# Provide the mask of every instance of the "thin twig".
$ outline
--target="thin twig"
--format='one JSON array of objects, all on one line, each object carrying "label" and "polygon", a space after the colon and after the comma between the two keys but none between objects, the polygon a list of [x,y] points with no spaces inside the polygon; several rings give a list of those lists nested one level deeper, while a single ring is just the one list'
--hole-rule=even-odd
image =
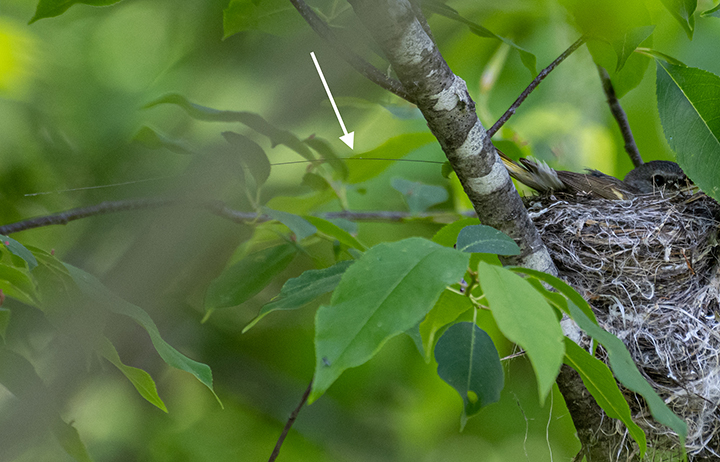
[{"label": "thin twig", "polygon": [[312,388],[313,380],[311,380],[298,405],[293,411],[288,419],[282,432],[268,461],[269,462],[275,461],[279,453],[281,447],[289,431],[297,417],[301,409],[304,405],[308,398]]},{"label": "thin twig", "polygon": [[487,132],[487,136],[491,137],[502,127],[529,95],[549,73],[585,42],[585,38],[581,37],[548,66],[540,72],[510,107]]},{"label": "thin twig", "polygon": [[635,167],[642,165],[643,161],[633,136],[626,114],[620,104],[608,73],[603,67],[598,66],[598,70],[610,109],[613,116],[617,122],[625,143],[624,147]]},{"label": "thin twig", "polygon": [[324,21],[302,0],[289,0],[314,31],[338,52],[342,58],[346,61],[361,74],[376,84],[383,88],[412,103],[415,103],[413,99],[401,83],[397,80],[389,77],[359,56],[341,41]]},{"label": "thin twig", "polygon": [[[149,209],[173,206],[190,206],[195,208],[204,209],[216,215],[236,223],[261,222],[272,220],[269,216],[252,212],[244,212],[232,209],[221,201],[194,201],[175,198],[152,198],[148,199],[136,199],[116,201],[108,201],[95,205],[71,209],[63,212],[32,218],[9,224],[0,226],[0,234],[5,235],[27,230],[54,225],[64,225],[70,222],[84,218],[118,212]],[[413,213],[397,211],[340,211],[317,214],[322,218],[331,219],[342,218],[354,221],[399,222],[410,219],[426,218],[431,219],[436,218],[440,219],[449,217],[448,213]],[[468,212],[467,216],[475,216],[474,212]]]}]

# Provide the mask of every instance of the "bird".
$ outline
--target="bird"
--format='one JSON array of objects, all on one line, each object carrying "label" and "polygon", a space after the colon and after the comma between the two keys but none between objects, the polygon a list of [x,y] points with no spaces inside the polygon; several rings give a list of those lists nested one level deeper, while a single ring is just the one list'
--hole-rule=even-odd
[{"label": "bird", "polygon": [[689,183],[688,178],[677,163],[669,161],[651,161],[640,165],[626,175],[624,181],[596,170],[589,169],[586,173],[581,173],[552,169],[544,161],[522,158],[515,162],[498,149],[500,157],[512,178],[541,193],[547,193],[555,191],[573,194],[584,193],[593,197],[615,200],[627,200],[639,195],[644,195],[666,190],[678,190]]}]

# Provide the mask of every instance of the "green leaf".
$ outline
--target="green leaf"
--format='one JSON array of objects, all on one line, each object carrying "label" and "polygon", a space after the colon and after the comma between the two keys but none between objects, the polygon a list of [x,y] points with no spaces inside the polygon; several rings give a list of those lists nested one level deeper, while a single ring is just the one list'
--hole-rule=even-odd
[{"label": "green leaf", "polygon": [[220,403],[219,399],[213,390],[212,381],[212,372],[207,365],[193,360],[182,354],[162,339],[156,325],[147,313],[141,308],[126,301],[105,287],[98,279],[82,270],[66,263],[65,266],[82,293],[103,308],[117,314],[127,316],[136,322],[147,331],[156,350],[162,359],[170,366],[188,372],[194,376],[209,389]]},{"label": "green leaf", "polygon": [[316,316],[316,368],[310,402],[319,398],[346,369],[361,365],[373,357],[387,340],[415,326],[434,305],[446,286],[458,282],[466,271],[469,255],[446,248],[420,238],[410,238],[399,242],[379,244],[366,252],[346,271],[333,294],[330,306],[320,306]]},{"label": "green leaf", "polygon": [[36,305],[36,292],[35,285],[31,278],[23,271],[15,267],[0,263],[0,288],[5,295],[12,297],[24,303],[32,305]]},{"label": "green leaf", "polygon": [[133,138],[133,141],[149,149],[165,149],[180,154],[191,154],[192,151],[185,141],[175,140],[147,126],[142,126]]},{"label": "green leaf", "polygon": [[14,255],[20,258],[26,262],[30,271],[31,271],[38,266],[37,260],[30,250],[29,250],[17,241],[7,236],[0,234],[0,239],[5,247]]},{"label": "green leaf", "polygon": [[[585,0],[559,0],[569,10],[577,26],[586,38],[591,39],[602,40],[608,43],[612,43],[622,40],[624,36],[634,29],[651,25],[653,22],[644,0],[606,0],[589,2]],[[599,66],[603,64],[596,61]],[[612,67],[603,66],[608,69]]]},{"label": "green leaf", "polygon": [[90,462],[91,459],[75,428],[63,421],[56,410],[51,397],[53,396],[37,374],[33,365],[22,356],[5,348],[0,348],[0,383],[17,398],[28,403],[32,403],[38,414],[37,419],[47,419],[57,440],[66,452],[80,462]]},{"label": "green leaf", "polygon": [[449,195],[446,189],[442,187],[433,185],[428,185],[418,182],[414,182],[401,178],[396,178],[391,179],[391,186],[396,190],[402,194],[406,202],[411,213],[418,213],[423,212],[434,205],[444,202],[448,199]]},{"label": "green leaf", "polygon": [[619,389],[611,372],[603,362],[595,358],[568,338],[564,338],[567,353],[563,362],[578,372],[585,386],[597,403],[609,417],[620,420],[626,425],[630,434],[639,445],[641,459],[647,450],[646,435],[638,425],[632,420],[630,408],[622,393]]},{"label": "green leaf", "polygon": [[447,247],[454,247],[457,242],[458,236],[461,230],[469,226],[480,224],[478,218],[463,218],[442,227],[433,237],[432,241]]},{"label": "green leaf", "polygon": [[38,3],[35,14],[28,24],[31,24],[40,19],[59,16],[73,5],[76,4],[84,4],[92,6],[105,6],[114,4],[119,2],[122,0],[40,0]]},{"label": "green leaf", "polygon": [[305,23],[290,2],[283,0],[264,0],[260,1],[244,0],[231,0],[228,6],[223,12],[224,40],[237,33],[248,30],[257,30],[279,36],[288,36],[296,33],[304,28]]},{"label": "green leaf", "polygon": [[499,329],[508,339],[521,346],[526,352],[535,371],[538,383],[539,397],[542,404],[558,374],[564,354],[563,334],[554,310],[546,301],[528,282],[504,268],[480,262],[478,269],[479,281]]},{"label": "green leaf", "polygon": [[627,60],[623,68],[611,76],[611,80],[617,97],[621,98],[640,84],[644,78],[651,59],[647,56],[635,51]]},{"label": "green leaf", "polygon": [[7,328],[9,324],[11,315],[11,311],[6,308],[2,308],[1,303],[4,299],[4,294],[2,293],[2,289],[0,289],[0,339],[5,340],[6,336]]},{"label": "green leaf", "polygon": [[429,363],[432,359],[433,346],[435,343],[437,333],[444,327],[457,319],[460,315],[473,307],[472,303],[468,297],[449,290],[444,290],[436,303],[419,326],[420,339],[426,362]]},{"label": "green leaf", "polygon": [[686,67],[684,63],[675,58],[671,56],[661,52],[654,49],[643,47],[639,47],[636,51],[641,54],[657,59],[679,66]]},{"label": "green leaf", "polygon": [[473,34],[483,38],[493,38],[499,40],[513,48],[519,53],[522,63],[531,73],[534,78],[537,74],[536,67],[536,58],[533,54],[517,45],[508,39],[495,34],[486,28],[463,17],[454,9],[439,1],[435,0],[427,0],[422,3],[422,8],[427,11],[438,14],[466,25]]},{"label": "green leaf", "polygon": [[123,364],[113,344],[107,338],[103,338],[99,353],[111,363],[118,368],[133,385],[143,398],[160,409],[167,413],[168,411],[164,403],[157,393],[157,387],[151,376],[144,370]]},{"label": "green leaf", "polygon": [[666,8],[682,27],[685,31],[689,39],[692,40],[694,28],[694,18],[693,14],[697,7],[697,0],[660,0]]},{"label": "green leaf", "polygon": [[[551,286],[574,303],[577,308],[578,306],[594,324],[598,324],[596,317],[586,300],[570,286],[562,280],[552,275],[543,272],[522,267],[508,267],[508,269],[514,272],[528,275]],[[567,304],[562,307],[567,314],[571,314],[567,310]]]},{"label": "green leaf", "polygon": [[174,104],[179,106],[183,109],[193,118],[204,121],[217,122],[239,122],[259,133],[269,138],[273,147],[279,144],[283,144],[308,160],[314,160],[314,156],[308,147],[294,135],[287,131],[276,128],[260,116],[254,113],[248,112],[228,111],[218,110],[195,104],[180,94],[167,94],[145,105],[144,108],[149,108],[163,104]]},{"label": "green leaf", "polygon": [[442,163],[441,170],[441,174],[444,178],[449,179],[450,177],[454,172],[454,171],[449,161],[446,161]]},{"label": "green leaf", "polygon": [[705,11],[701,13],[701,17],[720,17],[720,4],[718,4],[718,5],[711,9]]},{"label": "green leaf", "polygon": [[215,279],[210,283],[205,298],[205,308],[207,312],[220,308],[236,306],[246,301],[259,292],[280,272],[287,267],[294,258],[298,249],[292,244],[287,243],[267,248],[251,254],[226,269]]},{"label": "green leaf", "polygon": [[501,255],[520,255],[520,249],[513,239],[502,232],[486,225],[472,225],[464,228],[460,231],[457,240],[457,249],[463,252],[476,253],[491,253]]},{"label": "green leaf", "polygon": [[349,171],[344,159],[338,157],[331,145],[324,139],[317,137],[312,137],[304,140],[305,143],[321,155],[321,158],[329,164],[338,175],[338,177],[344,180],[349,176]]},{"label": "green leaf", "polygon": [[318,297],[322,295],[333,291],[339,283],[342,276],[349,266],[354,263],[354,260],[345,260],[337,263],[331,267],[319,270],[307,270],[298,277],[290,279],[284,284],[278,297],[262,307],[258,315],[243,328],[242,333],[246,332],[270,312],[281,310],[292,310],[299,309]]},{"label": "green leaf", "polygon": [[678,161],[687,175],[707,194],[715,199],[720,200],[720,134],[720,77],[709,72],[700,69],[673,65],[662,61],[657,61],[657,88],[658,110],[668,144],[676,152]]},{"label": "green leaf", "polygon": [[482,408],[500,400],[500,394],[504,385],[504,375],[498,352],[489,335],[470,321],[452,325],[440,338],[435,349],[435,357],[438,364],[437,374],[458,392],[463,400],[464,406],[461,421],[461,430],[465,427],[468,418],[478,414]]},{"label": "green leaf", "polygon": [[240,161],[253,177],[258,187],[263,185],[270,176],[271,165],[266,153],[257,143],[242,135],[229,131],[221,133],[229,144],[238,150],[239,157]]},{"label": "green leaf", "polygon": [[326,235],[337,239],[340,243],[352,248],[358,249],[359,250],[364,251],[368,248],[360,242],[353,236],[345,230],[341,228],[333,222],[318,217],[310,216],[303,217],[309,222],[316,227],[318,231]]},{"label": "green leaf", "polygon": [[304,218],[294,214],[271,209],[267,207],[262,207],[261,211],[265,214],[287,226],[295,235],[298,242],[316,233],[317,232],[317,228]]},{"label": "green leaf", "polygon": [[352,160],[370,158],[384,160],[361,162],[354,163],[349,175],[347,179],[348,183],[360,183],[376,176],[389,167],[394,161],[427,144],[436,141],[432,134],[427,132],[403,134],[389,139],[376,149],[348,158]]},{"label": "green leaf", "polygon": [[594,339],[603,345],[608,355],[609,364],[616,378],[628,389],[641,395],[645,400],[655,420],[669,427],[678,434],[683,445],[687,434],[687,424],[672,412],[657,394],[649,383],[644,379],[622,341],[615,336],[604,330],[590,320],[573,302],[569,300],[568,307],[571,316],[578,326]]},{"label": "green leaf", "polygon": [[317,191],[321,191],[328,190],[331,186],[329,182],[322,176],[318,174],[311,172],[307,172],[303,175],[301,184],[310,188]]},{"label": "green leaf", "polygon": [[634,28],[623,34],[621,38],[614,40],[611,44],[617,56],[617,65],[615,70],[616,72],[622,69],[628,59],[634,52],[637,47],[651,35],[656,26],[654,25],[648,25]]}]

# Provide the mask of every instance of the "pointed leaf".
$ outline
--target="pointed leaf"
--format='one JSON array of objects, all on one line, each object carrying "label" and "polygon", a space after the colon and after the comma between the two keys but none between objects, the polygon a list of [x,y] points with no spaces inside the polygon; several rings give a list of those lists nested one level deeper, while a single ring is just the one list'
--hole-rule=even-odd
[{"label": "pointed leaf", "polygon": [[622,341],[592,322],[572,301],[568,300],[568,308],[572,318],[578,325],[584,331],[603,346],[607,352],[610,366],[616,378],[628,389],[641,395],[645,400],[655,420],[669,427],[678,434],[683,445],[687,434],[687,424],[670,410],[662,399],[657,394],[649,383],[644,379]]},{"label": "pointed leaf", "polygon": [[718,4],[718,5],[713,8],[712,8],[701,13],[701,17],[720,17],[720,4]]},{"label": "pointed leaf", "polygon": [[504,386],[504,375],[498,352],[489,335],[473,323],[464,322],[452,325],[440,338],[435,349],[435,355],[438,365],[437,374],[458,392],[463,400],[464,406],[461,421],[461,430],[465,426],[467,419],[479,413],[482,408],[488,405],[499,401],[501,392]]},{"label": "pointed leaf", "polygon": [[156,350],[162,359],[170,366],[188,372],[194,376],[209,389],[220,403],[219,399],[213,390],[212,381],[212,372],[207,365],[190,359],[175,349],[162,338],[155,323],[143,309],[126,301],[105,287],[98,279],[86,272],[69,264],[64,265],[83,294],[93,300],[97,305],[114,313],[127,316],[136,322],[147,331]]},{"label": "pointed leaf", "polygon": [[648,25],[634,28],[622,35],[622,37],[612,42],[612,46],[616,53],[617,57],[617,65],[615,70],[616,72],[622,69],[628,59],[639,45],[648,38],[655,28],[655,25]]},{"label": "pointed leaf", "polygon": [[338,175],[338,177],[344,180],[348,177],[349,171],[344,159],[338,157],[330,144],[324,139],[317,137],[312,137],[303,141],[322,156],[320,157],[327,162]]},{"label": "pointed leaf", "polygon": [[318,217],[310,216],[305,216],[306,220],[316,227],[319,232],[336,239],[341,243],[349,247],[357,249],[361,251],[364,251],[368,248],[360,242],[353,236],[345,230],[341,228],[333,222]]},{"label": "pointed leaf", "polygon": [[410,181],[405,179],[396,177],[391,180],[391,186],[396,190],[402,194],[406,202],[411,213],[418,213],[423,212],[434,205],[444,202],[448,199],[449,195],[446,189],[439,186],[423,184],[424,183]]},{"label": "pointed leaf", "polygon": [[478,225],[480,221],[476,218],[462,218],[441,228],[433,237],[432,241],[447,247],[454,247],[457,242],[458,236],[461,230],[469,226]]},{"label": "pointed leaf", "polygon": [[[352,164],[352,168],[347,179],[348,183],[359,183],[365,181],[378,175],[390,166],[396,160],[419,148],[436,140],[429,132],[422,132],[420,133],[402,134],[388,140],[379,147],[375,149],[349,158],[350,160],[363,159],[363,162],[356,162]],[[366,158],[375,159],[383,159],[379,160],[366,161]]]},{"label": "pointed leaf", "polygon": [[122,0],[40,0],[38,3],[35,14],[29,23],[31,24],[40,19],[59,16],[73,5],[76,4],[84,4],[94,6],[105,6],[120,2]]},{"label": "pointed leaf", "polygon": [[163,104],[174,104],[179,106],[183,109],[192,117],[198,120],[217,122],[239,122],[270,139],[273,147],[279,144],[283,144],[308,160],[314,160],[314,156],[308,147],[294,135],[287,131],[279,129],[269,123],[259,115],[249,112],[227,111],[219,110],[195,104],[180,94],[167,94],[145,105],[144,108],[149,108]]},{"label": "pointed leaf", "polygon": [[278,297],[263,306],[258,315],[243,329],[242,333],[246,332],[270,312],[281,310],[294,310],[302,307],[322,295],[333,291],[339,283],[342,276],[349,266],[354,263],[354,260],[345,260],[337,263],[331,267],[319,270],[307,270],[298,277],[290,279],[284,284]]},{"label": "pointed leaf", "polygon": [[682,27],[685,31],[689,39],[692,39],[694,28],[694,18],[693,14],[697,7],[697,0],[660,0],[666,8]]},{"label": "pointed leaf", "polygon": [[295,234],[297,241],[301,241],[317,232],[317,228],[304,218],[294,214],[271,209],[267,207],[261,207],[262,213],[263,213],[280,222],[286,226]]},{"label": "pointed leaf", "polygon": [[437,333],[446,326],[457,319],[460,315],[473,307],[472,303],[468,297],[449,290],[444,290],[437,302],[427,315],[425,319],[419,326],[419,332],[421,339],[421,344],[426,362],[429,363],[432,359],[433,346],[435,343]]},{"label": "pointed leaf", "polygon": [[23,271],[15,267],[0,263],[0,288],[6,296],[12,297],[24,303],[32,305],[36,304],[36,296],[35,285],[31,278]]},{"label": "pointed leaf", "polygon": [[720,77],[702,69],[678,66],[657,60],[657,90],[658,108],[666,139],[671,148],[676,152],[678,161],[688,176],[707,194],[715,199],[720,201],[720,178],[717,173],[720,169],[720,103]]},{"label": "pointed leaf", "polygon": [[457,249],[464,252],[477,253],[491,253],[501,255],[520,255],[520,249],[513,239],[502,232],[486,225],[473,225],[463,228],[460,232],[457,239]]},{"label": "pointed leaf", "polygon": [[230,145],[237,149],[240,156],[241,163],[248,169],[258,186],[262,186],[266,182],[270,175],[271,165],[266,153],[257,143],[242,135],[230,131],[222,132],[223,136]]},{"label": "pointed leaf", "polygon": [[59,416],[54,421],[52,430],[54,435],[66,453],[74,458],[77,462],[92,462],[92,459],[89,454],[86,447],[82,441],[76,428],[70,423],[65,423]]},{"label": "pointed leaf", "polygon": [[294,258],[297,252],[297,248],[289,243],[277,246],[270,247],[251,254],[226,269],[215,279],[210,283],[205,298],[205,309],[209,312],[215,309],[236,306],[246,301],[259,292],[280,272],[287,267]]},{"label": "pointed leaf", "polygon": [[158,149],[165,149],[180,154],[189,154],[193,152],[186,143],[180,140],[175,140],[166,135],[159,132],[152,128],[144,125],[134,136],[132,140],[147,148],[155,150]]},{"label": "pointed leaf", "polygon": [[167,413],[168,411],[164,403],[158,394],[156,385],[151,376],[145,371],[141,369],[125,365],[121,360],[113,344],[106,338],[104,337],[99,351],[102,356],[119,369],[132,384],[143,398],[160,409]]},{"label": "pointed leaf", "polygon": [[372,358],[387,340],[415,326],[432,307],[446,286],[458,282],[465,272],[470,256],[419,238],[411,238],[402,241],[377,245],[366,252],[346,271],[333,295],[330,306],[320,306],[316,316],[316,368],[310,402],[321,396],[346,369],[358,366]]},{"label": "pointed leaf", "polygon": [[286,36],[297,33],[305,26],[303,21],[292,4],[284,0],[264,0],[260,1],[244,0],[232,0],[223,12],[224,40],[241,31],[256,30],[279,36]]},{"label": "pointed leaf", "polygon": [[480,262],[478,269],[478,275],[481,286],[500,331],[510,340],[519,345],[526,351],[537,377],[539,396],[541,404],[550,391],[559,371],[564,354],[563,333],[554,311],[544,298],[526,281],[504,268]]},{"label": "pointed leaf", "polygon": [[622,393],[619,389],[609,368],[601,361],[595,358],[568,338],[564,338],[567,353],[563,362],[578,372],[585,386],[597,403],[609,417],[620,420],[624,423],[633,439],[638,443],[641,459],[647,450],[646,435],[642,430],[632,419],[630,408]]},{"label": "pointed leaf", "polygon": [[29,250],[17,241],[7,236],[0,234],[0,239],[2,243],[12,254],[17,256],[24,260],[27,264],[30,271],[31,271],[38,266],[37,260],[30,250]]}]

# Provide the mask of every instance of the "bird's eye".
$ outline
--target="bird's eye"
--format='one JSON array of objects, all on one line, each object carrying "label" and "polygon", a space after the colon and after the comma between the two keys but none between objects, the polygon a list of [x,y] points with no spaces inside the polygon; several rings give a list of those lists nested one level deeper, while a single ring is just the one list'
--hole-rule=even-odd
[{"label": "bird's eye", "polygon": [[660,175],[653,175],[652,180],[654,186],[660,188],[666,185],[666,180],[664,176]]}]

